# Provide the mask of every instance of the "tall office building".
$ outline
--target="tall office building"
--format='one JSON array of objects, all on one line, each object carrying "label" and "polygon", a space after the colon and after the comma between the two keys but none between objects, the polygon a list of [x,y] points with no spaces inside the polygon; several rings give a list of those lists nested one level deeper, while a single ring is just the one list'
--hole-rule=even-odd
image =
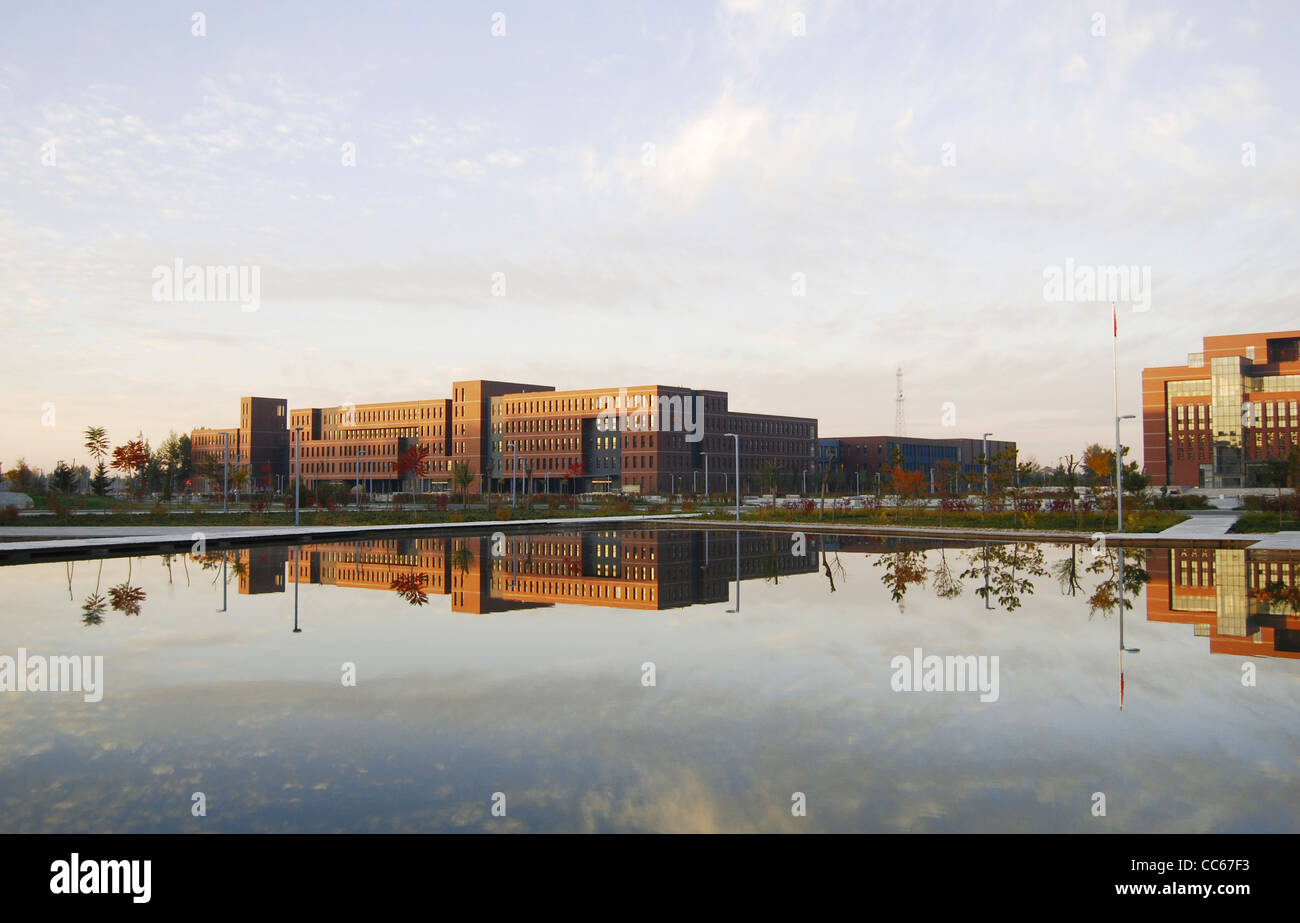
[{"label": "tall office building", "polygon": [[1186,365],[1147,368],[1143,370],[1143,441],[1146,472],[1154,486],[1171,485],[1212,488],[1264,486],[1264,461],[1285,457],[1296,443],[1300,422],[1300,331],[1294,331],[1204,337],[1202,351],[1189,354]]},{"label": "tall office building", "polygon": [[[231,437],[232,464],[265,466],[263,455],[274,445],[278,460],[268,471],[249,470],[251,484],[265,486],[264,473],[279,477],[270,486],[290,478],[298,461],[305,484],[334,481],[378,491],[451,489],[454,465],[465,464],[470,478],[469,491],[565,492],[613,491],[646,494],[704,491],[707,470],[710,491],[734,490],[736,459],[733,433],[738,437],[740,477],[749,491],[775,476],[778,488],[793,489],[800,475],[816,463],[817,419],[732,411],[726,392],[662,385],[557,391],[552,386],[483,380],[453,381],[451,398],[290,409],[277,432],[266,433],[260,426],[275,409],[256,403],[272,399],[243,398],[240,430],[196,429],[192,434],[195,459],[223,451],[223,431]],[[404,452],[417,447],[425,453],[422,470],[399,478],[397,464]]]}]

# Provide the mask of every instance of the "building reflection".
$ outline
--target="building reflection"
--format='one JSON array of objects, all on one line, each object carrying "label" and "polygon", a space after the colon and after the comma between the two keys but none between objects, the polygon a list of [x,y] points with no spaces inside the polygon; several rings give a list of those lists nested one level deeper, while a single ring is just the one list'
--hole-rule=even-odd
[{"label": "building reflection", "polygon": [[452,611],[471,613],[500,612],[565,604],[654,611],[729,600],[734,580],[763,579],[778,582],[788,575],[817,573],[824,537],[809,534],[797,545],[788,534],[719,531],[609,530],[497,534],[488,536],[402,538],[276,548],[241,549],[238,554],[243,567],[238,589],[243,595],[285,591],[286,583],[304,583],[402,592],[403,597],[449,596]]},{"label": "building reflection", "polygon": [[[406,598],[447,596],[453,612],[491,613],[567,604],[638,610],[656,610],[730,601],[735,581],[760,579],[777,583],[789,575],[825,573],[833,592],[838,556],[858,554],[897,564],[897,574],[883,567],[881,578],[899,600],[908,582],[932,582],[938,595],[950,597],[960,592],[944,593],[942,579],[922,580],[943,572],[935,562],[917,570],[916,580],[907,579],[906,561],[931,546],[889,538],[806,534],[801,549],[788,533],[721,530],[608,530],[515,533],[486,536],[400,538],[302,546],[245,548],[233,553],[240,594],[283,593],[291,582],[400,592]],[[1299,588],[1300,552],[1178,548],[1145,550],[1147,617],[1150,621],[1189,624],[1197,636],[1208,638],[1211,653],[1300,659],[1300,619],[1278,588]],[[981,574],[987,581],[989,549],[978,543],[963,543],[968,557],[964,574],[978,593]],[[1019,560],[1015,566],[1022,577],[1042,575]],[[1093,594],[1089,605],[1107,612],[1113,605]],[[1136,580],[1128,592],[1136,597],[1142,586]],[[994,594],[1004,608],[1005,587]]]},{"label": "building reflection", "polygon": [[1151,621],[1191,624],[1196,636],[1209,638],[1210,652],[1246,656],[1300,659],[1300,621],[1289,602],[1277,598],[1279,589],[1296,588],[1300,551],[1253,551],[1249,549],[1148,549],[1147,556],[1150,579],[1147,596],[1147,618]]}]

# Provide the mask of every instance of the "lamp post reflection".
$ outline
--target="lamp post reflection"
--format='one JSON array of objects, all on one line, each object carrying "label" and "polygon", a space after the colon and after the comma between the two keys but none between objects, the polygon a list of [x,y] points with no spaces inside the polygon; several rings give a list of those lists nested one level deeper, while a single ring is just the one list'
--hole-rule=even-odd
[{"label": "lamp post reflection", "polygon": [[989,563],[988,550],[988,543],[984,543],[983,547],[984,563],[984,600],[986,609],[991,610],[994,608],[990,605]]},{"label": "lamp post reflection", "polygon": [[302,633],[299,624],[299,591],[298,587],[300,575],[299,546],[292,546],[291,553],[294,570],[294,626],[291,633]]},{"label": "lamp post reflection", "polygon": [[736,584],[736,599],[735,608],[727,610],[728,613],[739,613],[740,609],[741,578],[740,561],[740,530],[735,531],[735,562]]}]

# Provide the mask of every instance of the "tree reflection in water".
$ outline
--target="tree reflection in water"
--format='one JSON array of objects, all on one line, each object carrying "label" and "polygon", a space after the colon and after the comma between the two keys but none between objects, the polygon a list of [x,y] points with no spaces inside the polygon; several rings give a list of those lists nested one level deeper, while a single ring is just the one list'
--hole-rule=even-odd
[{"label": "tree reflection in water", "polygon": [[932,586],[939,598],[946,599],[953,599],[959,597],[965,588],[959,576],[954,574],[949,563],[946,558],[946,549],[940,547],[940,561],[934,572],[934,577]]},{"label": "tree reflection in water", "polygon": [[[1108,617],[1119,610],[1121,600],[1125,611],[1132,609],[1135,597],[1141,593],[1150,576],[1146,568],[1146,553],[1144,549],[1109,548],[1103,552],[1092,551],[1094,559],[1087,567],[1087,573],[1105,576],[1088,598],[1090,620],[1099,612]],[[1121,569],[1122,573],[1122,593],[1121,588]]]},{"label": "tree reflection in water", "polygon": [[422,573],[398,574],[390,583],[390,588],[396,591],[397,595],[413,606],[425,605],[428,601],[428,597],[423,588],[427,581],[427,575]]},{"label": "tree reflection in water", "polygon": [[981,549],[972,549],[968,554],[969,567],[960,574],[963,579],[981,577],[987,580],[974,590],[986,603],[994,599],[1001,608],[1012,611],[1022,606],[1022,597],[1034,593],[1034,579],[1046,575],[1045,556],[1041,545],[1026,543],[1013,543],[1009,545],[986,545]]},{"label": "tree reflection in water", "polygon": [[872,565],[885,568],[885,573],[881,577],[881,581],[890,591],[891,599],[898,604],[901,613],[904,609],[904,598],[909,587],[914,584],[923,584],[930,571],[926,562],[926,550],[914,548],[891,552],[883,553]]}]

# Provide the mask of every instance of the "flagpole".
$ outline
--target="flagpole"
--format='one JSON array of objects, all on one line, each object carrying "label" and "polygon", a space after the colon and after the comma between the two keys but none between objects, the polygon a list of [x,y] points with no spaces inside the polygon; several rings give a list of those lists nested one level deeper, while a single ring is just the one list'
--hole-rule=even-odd
[{"label": "flagpole", "polygon": [[1112,301],[1113,329],[1113,372],[1114,414],[1116,438],[1115,481],[1117,513],[1117,531],[1122,529],[1122,452],[1120,432],[1120,417],[1118,413],[1118,354],[1117,309],[1114,301]]}]

